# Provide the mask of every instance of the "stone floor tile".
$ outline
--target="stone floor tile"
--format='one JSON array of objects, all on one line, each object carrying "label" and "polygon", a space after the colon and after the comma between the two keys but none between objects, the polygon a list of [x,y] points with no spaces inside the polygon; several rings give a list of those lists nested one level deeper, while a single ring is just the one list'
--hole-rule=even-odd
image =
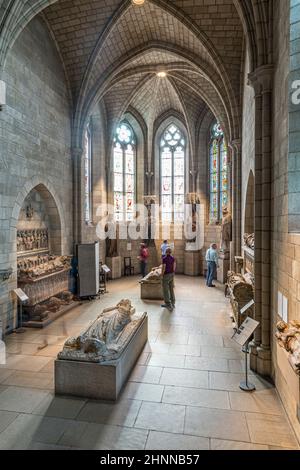
[{"label": "stone floor tile", "polygon": [[229,359],[240,359],[241,355],[231,348],[220,347],[208,346],[201,346],[201,356],[206,357],[220,358]]},{"label": "stone floor tile", "polygon": [[84,423],[78,422],[74,425],[73,421],[71,423],[60,440],[58,445],[70,446],[79,448],[83,450],[143,450],[145,446],[148,434],[146,430],[132,428],[108,425],[91,423]]},{"label": "stone floor tile", "polygon": [[101,403],[94,401],[87,402],[81,410],[77,418],[78,421],[117,425],[131,427],[134,425],[137,415],[141,405],[141,401],[125,399],[121,399],[116,403]]},{"label": "stone floor tile", "polygon": [[18,413],[7,411],[0,411],[0,433],[4,431],[17,417],[18,415]]},{"label": "stone floor tile", "polygon": [[74,448],[70,447],[43,443],[37,442],[33,442],[28,446],[27,450],[36,450],[41,451],[45,450],[46,451],[67,451],[74,450]]},{"label": "stone floor tile", "polygon": [[1,384],[10,376],[14,373],[14,370],[6,369],[0,369],[0,384]]},{"label": "stone floor tile", "polygon": [[232,450],[245,451],[258,450],[262,451],[269,450],[267,445],[252,444],[247,442],[230,441],[226,440],[215,439],[211,439],[211,450],[217,450],[223,451]]},{"label": "stone floor tile", "polygon": [[160,381],[161,384],[166,385],[173,385],[180,386],[184,385],[186,387],[204,388],[208,388],[208,371],[189,370],[185,369],[165,368],[163,371]]},{"label": "stone floor tile", "polygon": [[57,358],[58,353],[62,351],[63,347],[62,345],[47,345],[47,346],[40,348],[38,352],[37,351],[36,356],[50,357]]},{"label": "stone floor tile", "polygon": [[29,388],[25,388],[10,386],[0,393],[0,410],[12,411],[22,413],[32,413],[35,407],[39,405],[42,401],[49,393],[48,391],[41,390]]},{"label": "stone floor tile", "polygon": [[[211,389],[233,391],[240,391],[239,384],[240,386],[240,382],[245,380],[245,374],[224,373],[220,372],[209,372],[209,386]],[[255,385],[258,391],[262,390],[271,389],[275,387],[268,382],[261,378],[257,376],[251,375],[250,381]]]},{"label": "stone floor tile", "polygon": [[85,399],[76,398],[72,397],[67,397],[55,396],[54,393],[50,393],[33,409],[32,413],[36,415],[40,415],[50,417],[62,418],[67,419],[75,419],[78,415],[86,403]]},{"label": "stone floor tile", "polygon": [[40,371],[42,373],[51,373],[53,376],[54,378],[54,359],[50,360],[49,361]]},{"label": "stone floor tile", "polygon": [[270,390],[256,391],[252,393],[238,392],[229,392],[231,407],[233,410],[249,412],[260,413],[275,415],[283,415],[284,411],[282,406],[279,400],[275,389]]},{"label": "stone floor tile", "polygon": [[46,444],[57,444],[59,440],[68,426],[70,421],[65,419],[50,417],[44,416],[41,420],[37,429],[32,437],[32,442],[40,442]]},{"label": "stone floor tile", "polygon": [[196,450],[209,450],[209,439],[181,434],[174,434],[154,431],[150,431],[147,441],[146,448],[148,450]]},{"label": "stone floor tile", "polygon": [[5,380],[4,385],[12,385],[22,387],[36,388],[43,389],[47,389],[52,390],[54,387],[54,379],[53,374],[49,373],[34,372],[24,371],[15,371]]},{"label": "stone floor tile", "polygon": [[186,411],[185,426],[184,434],[195,435],[206,437],[230,440],[250,442],[250,438],[244,413],[233,411],[191,407],[187,407]]},{"label": "stone floor tile", "polygon": [[137,365],[133,370],[129,378],[129,381],[136,382],[148,383],[157,384],[159,383],[162,372],[162,368],[160,367],[151,367],[150,365],[144,366]]},{"label": "stone floor tile", "polygon": [[187,333],[160,333],[158,336],[157,341],[163,343],[181,345],[186,345],[188,342],[189,334]]},{"label": "stone floor tile", "polygon": [[196,345],[177,345],[171,344],[168,353],[170,355],[174,355],[193,356],[197,357],[201,355],[200,346]]},{"label": "stone floor tile", "polygon": [[[229,359],[229,372],[234,373],[244,373],[245,371],[245,360],[243,359]],[[252,373],[249,366],[248,370],[250,374],[251,373]]]},{"label": "stone floor tile", "polygon": [[26,355],[34,355],[38,352],[38,348],[37,344],[32,343],[20,342],[11,340],[6,342],[6,350],[9,354]]},{"label": "stone floor tile", "polygon": [[31,447],[32,442],[42,442],[48,444],[55,444],[60,438],[69,422],[68,420],[49,418],[27,414],[20,414],[0,435],[0,449],[26,450]]},{"label": "stone floor tile", "polygon": [[263,444],[282,447],[299,448],[293,431],[285,416],[273,416],[265,414],[246,413],[246,417],[252,443]]},{"label": "stone floor tile", "polygon": [[230,406],[228,392],[209,390],[193,388],[179,387],[174,387],[166,386],[165,389],[162,400],[165,403],[187,405],[193,406],[213,408],[222,409],[230,409]]},{"label": "stone floor tile", "polygon": [[128,382],[124,389],[122,393],[122,398],[126,398],[130,399],[155,402],[161,402],[163,392],[164,388],[162,385]]},{"label": "stone floor tile", "polygon": [[221,358],[217,358],[197,357],[187,356],[185,360],[185,368],[187,369],[191,369],[207,371],[215,371],[228,372],[228,360],[226,359]]},{"label": "stone floor tile", "polygon": [[135,425],[136,428],[148,429],[173,433],[183,433],[184,424],[185,408],[184,406],[167,404],[161,403],[155,403],[143,402],[137,417]]},{"label": "stone floor tile", "polygon": [[39,372],[42,368],[46,366],[50,359],[49,357],[43,357],[24,355],[8,355],[7,362],[4,366],[0,366],[1,368],[26,371]]},{"label": "stone floor tile", "polygon": [[188,340],[188,344],[190,345],[209,346],[213,347],[211,346],[223,347],[223,340],[222,336],[218,336],[195,334],[190,334]]},{"label": "stone floor tile", "polygon": [[178,356],[166,354],[150,353],[149,356],[148,363],[147,361],[147,366],[154,366],[167,367],[184,368],[185,358],[184,356]]},{"label": "stone floor tile", "polygon": [[161,354],[167,354],[169,350],[170,346],[170,344],[166,343],[161,343],[155,342],[157,343],[151,343],[150,345],[149,341],[145,346],[144,350],[143,351],[144,353]]}]

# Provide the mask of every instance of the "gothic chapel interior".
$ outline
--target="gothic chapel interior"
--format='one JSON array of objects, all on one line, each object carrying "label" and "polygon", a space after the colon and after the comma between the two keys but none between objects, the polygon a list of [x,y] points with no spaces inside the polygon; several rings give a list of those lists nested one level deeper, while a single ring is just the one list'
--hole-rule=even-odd
[{"label": "gothic chapel interior", "polygon": [[[0,0],[0,449],[223,450],[296,450],[300,444],[300,0]],[[245,354],[248,361],[248,381],[245,382]]]}]

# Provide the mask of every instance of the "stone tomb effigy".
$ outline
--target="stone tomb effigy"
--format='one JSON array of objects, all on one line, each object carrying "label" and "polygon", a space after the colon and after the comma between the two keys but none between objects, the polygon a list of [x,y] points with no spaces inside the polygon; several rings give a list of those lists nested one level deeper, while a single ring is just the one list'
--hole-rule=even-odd
[{"label": "stone tomb effigy", "polygon": [[[250,273],[244,275],[229,271],[227,276],[226,295],[229,296],[231,304],[233,311],[234,321],[238,327],[242,324],[245,319],[240,313],[241,309],[246,305],[252,300],[254,299],[254,281]],[[253,316],[253,307],[251,307],[248,312],[248,316]]]},{"label": "stone tomb effigy", "polygon": [[24,326],[39,327],[43,327],[68,310],[73,306],[73,295],[68,291],[69,287],[70,265],[70,257],[60,256],[53,256],[47,255],[32,256],[27,258],[20,258],[18,261],[18,285],[30,299],[25,303],[23,311],[24,321]]},{"label": "stone tomb effigy", "polygon": [[119,302],[116,306],[104,310],[89,326],[81,335],[69,339],[64,345],[55,362],[55,393],[59,395],[68,395],[89,398],[115,401],[133,368],[148,339],[148,320],[147,313],[137,315],[130,301],[126,299]]},{"label": "stone tomb effigy", "polygon": [[146,300],[163,300],[162,277],[162,266],[154,268],[140,281],[141,289],[141,299]]},{"label": "stone tomb effigy", "polygon": [[294,408],[300,423],[300,321],[292,321],[288,324],[282,320],[277,323],[277,330],[276,334],[277,342],[277,351],[276,349],[277,363],[283,380],[277,377],[277,387],[282,393],[285,387],[285,393],[288,392],[289,402],[289,406],[291,410]]}]

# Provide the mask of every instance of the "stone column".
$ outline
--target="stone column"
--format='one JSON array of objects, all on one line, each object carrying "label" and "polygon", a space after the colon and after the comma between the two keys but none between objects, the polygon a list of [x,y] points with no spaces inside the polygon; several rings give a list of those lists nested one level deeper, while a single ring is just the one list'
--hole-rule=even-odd
[{"label": "stone column", "polygon": [[83,149],[79,147],[72,147],[73,171],[73,234],[73,238],[74,244],[81,243],[82,235],[81,224],[82,226],[82,165]]},{"label": "stone column", "polygon": [[270,262],[271,252],[271,182],[272,160],[271,142],[272,124],[272,92],[273,66],[262,66],[249,75],[249,79],[255,91],[255,206],[254,210],[255,216],[255,264],[255,319],[261,324],[256,332],[252,346],[251,359],[251,368],[263,375],[271,375],[271,352],[270,348],[271,320],[271,266]]},{"label": "stone column", "polygon": [[241,141],[238,139],[233,140],[229,146],[231,150],[232,156],[231,154],[230,166],[229,170],[231,170],[231,197],[232,203],[231,211],[233,224],[232,231],[231,264],[231,269],[234,270],[235,268],[235,256],[240,256],[241,252],[241,218],[242,214],[241,209]]}]

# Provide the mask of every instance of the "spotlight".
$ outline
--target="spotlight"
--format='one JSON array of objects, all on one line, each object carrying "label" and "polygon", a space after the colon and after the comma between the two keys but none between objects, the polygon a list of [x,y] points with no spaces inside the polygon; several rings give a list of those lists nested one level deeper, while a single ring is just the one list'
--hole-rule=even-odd
[{"label": "spotlight", "polygon": [[165,71],[161,71],[157,73],[157,76],[160,78],[164,78],[168,75],[167,74]]},{"label": "spotlight", "polygon": [[137,6],[142,6],[145,2],[145,0],[131,0],[132,4],[136,5]]}]

